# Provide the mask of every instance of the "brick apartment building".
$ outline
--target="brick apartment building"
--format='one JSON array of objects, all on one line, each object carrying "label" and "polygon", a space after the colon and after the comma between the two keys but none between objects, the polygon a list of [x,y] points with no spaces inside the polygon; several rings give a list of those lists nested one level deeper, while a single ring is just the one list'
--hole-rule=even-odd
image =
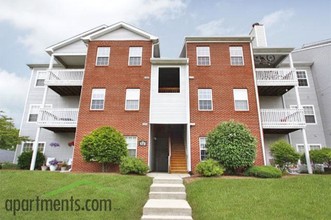
[{"label": "brick apartment building", "polygon": [[[207,134],[222,121],[234,120],[246,124],[258,141],[256,164],[269,164],[272,159],[268,147],[275,140],[286,139],[300,151],[309,149],[309,143],[320,143],[319,147],[326,144],[318,106],[313,107],[314,114],[312,119],[311,108],[302,106],[299,94],[303,81],[299,79],[291,57],[292,48],[268,48],[263,25],[254,24],[251,32],[248,36],[236,37],[186,37],[182,51],[179,58],[167,59],[161,58],[158,38],[126,23],[121,22],[110,26],[103,25],[45,49],[51,57],[49,64],[28,64],[32,71],[31,80],[21,127],[21,135],[29,136],[36,141],[23,143],[17,147],[16,156],[24,151],[38,148],[49,158],[72,162],[72,172],[97,172],[101,170],[101,164],[84,162],[80,152],[79,144],[84,136],[100,126],[112,126],[121,132],[126,138],[130,155],[144,159],[152,171],[163,172],[185,172],[194,171],[195,165],[206,157],[205,143]],[[314,122],[318,131],[318,137],[306,135],[307,124]],[[311,95],[315,100],[316,94],[313,89]],[[74,142],[74,146],[68,146],[69,142]],[[292,139],[291,133],[296,133]],[[30,169],[34,168],[33,161]],[[304,68],[311,68],[305,64]]]}]

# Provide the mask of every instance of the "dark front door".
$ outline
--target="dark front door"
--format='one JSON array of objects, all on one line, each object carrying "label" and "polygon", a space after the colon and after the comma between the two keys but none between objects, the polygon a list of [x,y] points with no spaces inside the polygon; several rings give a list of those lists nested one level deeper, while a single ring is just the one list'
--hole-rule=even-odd
[{"label": "dark front door", "polygon": [[168,153],[169,155],[168,146],[168,138],[167,138],[160,137],[156,139],[154,144],[155,148],[155,171],[158,172],[168,172]]}]

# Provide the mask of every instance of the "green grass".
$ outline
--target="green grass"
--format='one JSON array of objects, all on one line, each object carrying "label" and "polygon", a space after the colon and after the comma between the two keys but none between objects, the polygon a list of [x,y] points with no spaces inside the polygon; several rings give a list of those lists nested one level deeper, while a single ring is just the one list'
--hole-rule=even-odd
[{"label": "green grass", "polygon": [[210,220],[215,219],[302,219],[330,219],[331,213],[331,175],[305,175],[279,179],[258,179],[252,178],[236,179],[214,178],[205,178],[186,184],[186,191],[188,196],[188,200],[193,212],[193,219],[198,220],[206,219]]},{"label": "green grass", "polygon": [[[145,176],[129,176],[113,174],[84,174],[68,173],[32,171],[17,171],[1,170],[0,175],[1,184],[0,191],[0,219],[87,219],[140,219],[142,215],[142,209],[148,198],[149,189],[152,179]],[[70,199],[72,195],[74,199],[80,199],[82,205],[88,199],[111,199],[111,211],[53,211],[36,211],[35,202],[33,207],[33,211],[18,211],[14,217],[13,211],[6,211],[6,200],[11,199],[36,199],[37,195],[41,199],[57,199],[61,200],[66,199]]]}]

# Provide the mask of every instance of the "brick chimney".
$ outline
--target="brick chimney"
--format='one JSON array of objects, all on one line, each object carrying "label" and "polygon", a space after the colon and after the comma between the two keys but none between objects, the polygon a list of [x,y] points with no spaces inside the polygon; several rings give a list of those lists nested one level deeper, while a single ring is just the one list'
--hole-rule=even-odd
[{"label": "brick chimney", "polygon": [[252,25],[252,29],[249,34],[252,38],[253,36],[253,47],[267,47],[267,42],[266,38],[265,29],[263,24],[255,23]]}]

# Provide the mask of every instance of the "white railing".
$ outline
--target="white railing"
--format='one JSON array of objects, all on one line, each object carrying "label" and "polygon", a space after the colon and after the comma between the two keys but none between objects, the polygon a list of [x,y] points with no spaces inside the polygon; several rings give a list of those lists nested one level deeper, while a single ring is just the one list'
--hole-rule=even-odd
[{"label": "white railing", "polygon": [[63,108],[59,109],[49,108],[44,108],[39,110],[38,119],[38,125],[46,127],[46,126],[53,127],[76,127],[77,125],[78,113],[79,109],[77,108]]},{"label": "white railing", "polygon": [[48,70],[47,73],[47,77],[45,80],[45,84],[49,86],[63,85],[72,86],[77,86],[82,85],[84,73],[84,69],[66,69],[64,70]]},{"label": "white railing", "polygon": [[281,69],[271,68],[268,69],[264,68],[257,68],[256,71],[257,86],[275,86],[292,85],[294,86],[298,84],[297,78],[296,75],[296,71],[295,69],[285,68]]},{"label": "white railing", "polygon": [[305,120],[304,113],[303,109],[260,109],[262,121],[263,128],[301,128],[305,127]]}]

